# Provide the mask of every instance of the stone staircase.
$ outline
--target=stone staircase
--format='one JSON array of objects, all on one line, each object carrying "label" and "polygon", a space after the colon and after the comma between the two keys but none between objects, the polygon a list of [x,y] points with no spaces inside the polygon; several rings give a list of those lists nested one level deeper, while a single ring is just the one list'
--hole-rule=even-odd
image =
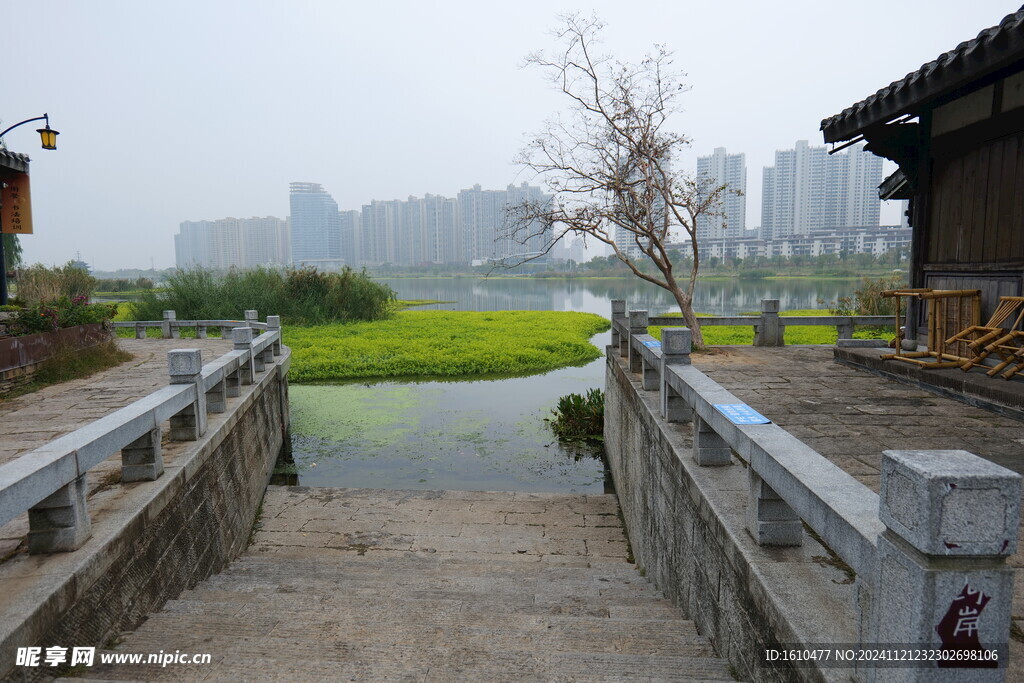
[{"label": "stone staircase", "polygon": [[[97,654],[96,666],[75,672],[86,679],[263,680],[733,680],[724,662],[716,658],[708,641],[630,565],[614,496],[291,488],[269,487],[259,527],[247,552],[224,571],[170,602],[112,649]],[[100,654],[158,653],[211,654],[210,664],[100,664]]]}]

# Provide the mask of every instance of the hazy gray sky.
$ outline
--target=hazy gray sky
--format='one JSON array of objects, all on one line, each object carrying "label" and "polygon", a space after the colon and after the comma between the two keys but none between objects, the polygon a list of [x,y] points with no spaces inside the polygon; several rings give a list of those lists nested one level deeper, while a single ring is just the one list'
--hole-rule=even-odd
[{"label": "hazy gray sky", "polygon": [[[5,63],[0,72],[0,117],[6,125],[47,112],[60,134],[57,151],[41,151],[33,123],[6,136],[9,149],[30,153],[35,234],[22,239],[28,262],[63,263],[78,252],[95,268],[172,266],[174,236],[180,221],[287,214],[289,181],[321,182],[345,210],[370,201],[433,193],[451,196],[476,182],[493,189],[530,178],[510,163],[527,135],[563,104],[538,71],[519,68],[526,53],[553,45],[549,32],[559,12],[595,10],[607,23],[605,48],[621,59],[639,60],[654,42],[669,45],[691,88],[675,127],[694,139],[685,166],[719,146],[747,155],[748,227],[759,225],[761,168],[773,163],[773,152],[804,138],[820,146],[819,122],[1015,12],[1020,5],[1008,0],[859,0],[855,3],[701,1],[569,4],[557,2],[350,2],[266,0],[3,2]],[[897,220],[895,212],[883,210],[883,222]]]}]

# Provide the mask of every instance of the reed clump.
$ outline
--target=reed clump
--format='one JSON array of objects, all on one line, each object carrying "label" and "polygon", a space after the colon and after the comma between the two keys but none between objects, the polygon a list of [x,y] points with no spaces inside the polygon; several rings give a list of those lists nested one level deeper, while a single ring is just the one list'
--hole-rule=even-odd
[{"label": "reed clump", "polygon": [[279,315],[291,324],[312,325],[342,322],[382,320],[391,315],[396,298],[392,289],[370,279],[366,272],[357,272],[347,268],[339,272],[322,272],[310,266],[282,271],[265,268],[245,270],[232,270],[221,276],[204,269],[183,270],[172,276],[158,289],[142,291],[140,300],[131,304],[130,317],[136,320],[160,320],[164,310],[175,310],[179,319],[203,320],[218,319],[237,319],[243,311],[254,309],[264,314]]},{"label": "reed clump", "polygon": [[81,298],[88,299],[96,287],[97,280],[84,269],[69,262],[63,266],[51,267],[39,264],[18,269],[15,273],[14,281],[17,301],[27,307],[64,298],[70,300]]}]

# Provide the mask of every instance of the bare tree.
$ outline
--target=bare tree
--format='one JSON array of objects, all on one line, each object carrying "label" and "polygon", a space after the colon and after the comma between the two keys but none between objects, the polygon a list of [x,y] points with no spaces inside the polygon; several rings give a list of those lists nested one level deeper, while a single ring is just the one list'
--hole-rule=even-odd
[{"label": "bare tree", "polygon": [[[551,201],[526,201],[509,208],[509,231],[520,244],[544,242],[544,253],[565,236],[576,235],[612,246],[615,255],[638,277],[670,291],[699,348],[704,340],[691,304],[700,261],[696,238],[697,217],[722,215],[722,202],[728,189],[705,176],[693,177],[672,167],[672,158],[690,142],[685,136],[667,129],[670,116],[679,111],[678,96],[687,90],[672,67],[671,53],[661,45],[638,64],[624,63],[594,52],[604,25],[599,19],[575,14],[562,17],[564,25],[554,33],[562,45],[557,54],[534,53],[526,58],[526,65],[540,67],[558,90],[570,99],[568,111],[555,115],[521,152],[517,161],[544,179]],[[670,258],[669,243],[689,242],[689,272]],[[642,267],[648,260],[655,269]]]}]

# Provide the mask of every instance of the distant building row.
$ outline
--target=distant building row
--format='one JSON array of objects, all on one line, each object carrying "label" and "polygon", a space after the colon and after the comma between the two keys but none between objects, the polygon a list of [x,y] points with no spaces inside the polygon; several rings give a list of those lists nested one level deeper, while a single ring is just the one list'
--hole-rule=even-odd
[{"label": "distant building row", "polygon": [[289,263],[289,248],[288,226],[287,221],[274,217],[244,219],[228,218],[210,221],[185,221],[180,224],[179,234],[175,235],[175,246],[176,264],[178,268],[201,267],[219,269],[226,269],[233,266],[248,268],[257,266]]},{"label": "distant building row", "polygon": [[527,201],[543,203],[550,198],[539,189],[525,183],[502,190],[484,190],[478,185],[460,192],[455,199],[430,194],[405,200],[373,201],[358,211],[339,211],[336,201],[317,183],[295,182],[290,185],[290,217],[287,222],[277,218],[225,219],[214,221],[187,221],[180,224],[180,233],[175,236],[176,262],[179,269],[196,266],[218,268],[292,264],[334,269],[343,266],[379,265],[472,264],[506,259],[519,260],[542,252],[547,241],[546,232],[537,225],[524,244],[510,238],[506,207]]},{"label": "distant building row", "polygon": [[407,200],[373,201],[358,211],[338,211],[336,202],[320,185],[313,183],[291,183],[290,190],[292,263],[332,268],[341,265],[374,265],[389,264],[407,266],[435,264],[465,264],[510,258],[522,258],[543,249],[545,240],[540,233],[524,245],[509,239],[505,208],[528,199],[543,202],[547,196],[538,188],[523,184],[498,191],[482,190],[479,185],[460,191],[456,199],[428,194],[421,198],[410,196]]},{"label": "distant building row", "polygon": [[[808,235],[816,231],[853,226],[879,226],[880,202],[877,189],[882,180],[882,159],[858,147],[841,154],[829,155],[825,147],[810,147],[807,141],[798,141],[793,149],[776,151],[774,166],[764,168],[762,179],[762,219],[759,237],[768,240]],[[697,236],[699,241],[743,238],[746,234],[746,181],[745,154],[728,154],[724,148],[717,148],[712,155],[697,158],[697,173],[713,179],[716,184],[726,184],[732,192],[727,195],[721,216],[703,216],[698,219]]]},{"label": "distant building row", "polygon": [[759,257],[781,257],[806,256],[870,254],[877,257],[897,250],[908,257],[912,236],[912,229],[905,224],[890,226],[860,226],[836,228],[823,228],[803,234],[793,234],[767,239],[751,237],[707,239],[699,243],[701,258],[744,259]]}]

